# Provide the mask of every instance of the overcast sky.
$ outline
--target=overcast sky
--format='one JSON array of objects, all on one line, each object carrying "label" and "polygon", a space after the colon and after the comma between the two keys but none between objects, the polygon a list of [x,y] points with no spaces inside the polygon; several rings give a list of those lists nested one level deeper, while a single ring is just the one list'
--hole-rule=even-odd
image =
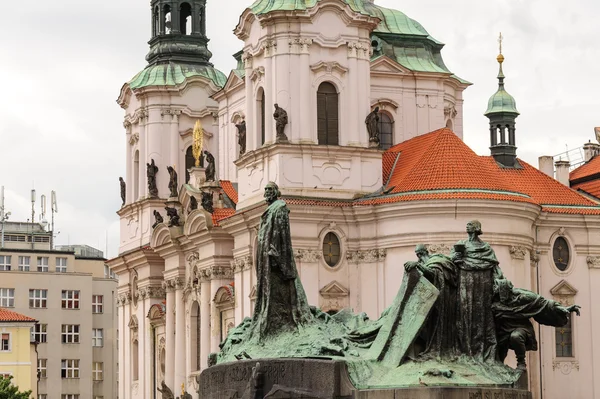
[{"label": "overcast sky", "polygon": [[[116,212],[120,205],[118,177],[125,174],[125,133],[122,124],[124,114],[115,101],[123,84],[144,68],[150,32],[150,2],[146,0],[62,0],[58,2],[31,0],[11,8],[0,23],[0,76],[3,81],[0,97],[0,184],[6,189],[6,208],[12,212],[11,220],[24,221],[31,218],[30,189],[37,189],[36,220],[39,213],[39,196],[57,191],[59,212],[56,216],[57,244],[87,244],[108,251],[108,257],[117,256],[119,227]],[[489,154],[487,120],[483,115],[488,99],[497,88],[497,36],[501,30],[504,38],[506,90],[516,98],[521,115],[517,121],[518,156],[535,165],[539,155],[554,155],[582,145],[593,137],[593,126],[600,126],[600,85],[598,75],[600,68],[600,23],[600,2],[596,0],[401,0],[375,0],[382,6],[399,9],[422,24],[432,36],[446,44],[442,54],[446,64],[455,74],[474,83],[465,93],[464,116],[464,140],[479,154]],[[232,33],[242,12],[253,0],[208,0],[208,32],[214,65],[226,74],[236,65],[231,55],[241,49],[242,43]]]}]

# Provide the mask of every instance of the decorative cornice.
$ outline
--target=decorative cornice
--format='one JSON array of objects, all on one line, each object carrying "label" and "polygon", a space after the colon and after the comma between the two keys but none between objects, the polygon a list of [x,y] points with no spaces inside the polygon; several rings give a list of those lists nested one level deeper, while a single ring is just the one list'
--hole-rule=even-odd
[{"label": "decorative cornice", "polygon": [[301,37],[297,38],[289,39],[289,48],[291,53],[303,53],[307,54],[309,53],[309,49],[313,42],[313,40],[309,38],[302,38]]},{"label": "decorative cornice", "polygon": [[511,259],[516,260],[524,260],[527,252],[527,249],[523,247],[519,246],[511,246],[509,250],[511,257]]},{"label": "decorative cornice", "polygon": [[161,117],[165,118],[163,117],[166,115],[171,115],[173,118],[173,120],[177,120],[180,115],[181,115],[182,111],[178,109],[166,108],[162,109],[161,110]]},{"label": "decorative cornice", "polygon": [[142,299],[153,299],[151,298],[160,299],[165,299],[165,289],[161,286],[147,286],[149,287],[144,287],[139,289],[139,298]]},{"label": "decorative cornice", "polygon": [[275,40],[267,40],[261,44],[261,49],[264,50],[264,56],[267,57],[273,56],[277,51],[277,41]]},{"label": "decorative cornice", "polygon": [[344,76],[348,71],[349,69],[334,61],[330,62],[325,62],[321,61],[317,63],[310,66],[310,69],[314,72],[324,69],[328,74],[331,74],[336,71],[339,75]]},{"label": "decorative cornice", "polygon": [[590,269],[600,269],[600,256],[588,256],[586,259],[587,264]]},{"label": "decorative cornice", "polygon": [[249,52],[245,52],[242,57],[242,62],[243,60],[245,69],[251,69],[253,65],[253,57]]},{"label": "decorative cornice", "polygon": [[429,250],[430,254],[439,254],[450,255],[452,248],[452,246],[448,244],[440,243],[442,244],[431,244],[427,245],[427,249]]},{"label": "decorative cornice", "polygon": [[373,263],[382,261],[386,258],[387,254],[387,249],[373,249],[369,250],[348,251],[346,255],[346,259],[351,263]]},{"label": "decorative cornice", "polygon": [[316,262],[322,258],[322,251],[311,249],[294,249],[294,256],[297,260],[301,262],[312,263]]},{"label": "decorative cornice", "polygon": [[250,79],[253,81],[262,81],[265,74],[265,69],[262,65],[254,70],[250,76]]},{"label": "decorative cornice", "polygon": [[252,267],[253,263],[252,257],[249,255],[243,255],[245,256],[241,256],[237,257],[231,261],[231,267],[234,273],[242,272],[243,271],[248,270]]},{"label": "decorative cornice", "polygon": [[354,42],[347,42],[348,52],[348,58],[370,59],[372,48],[371,46],[364,43],[354,41]]},{"label": "decorative cornice", "polygon": [[118,307],[127,305],[131,303],[132,297],[130,292],[126,292],[118,295],[116,301]]},{"label": "decorative cornice", "polygon": [[579,370],[579,364],[578,360],[572,359],[574,360],[562,360],[554,359],[552,364],[553,370],[559,369],[560,370],[562,374],[566,375],[570,374],[573,369]]},{"label": "decorative cornice", "polygon": [[214,266],[206,268],[200,270],[199,273],[201,281],[208,281],[218,279],[233,279],[234,272],[232,267]]}]

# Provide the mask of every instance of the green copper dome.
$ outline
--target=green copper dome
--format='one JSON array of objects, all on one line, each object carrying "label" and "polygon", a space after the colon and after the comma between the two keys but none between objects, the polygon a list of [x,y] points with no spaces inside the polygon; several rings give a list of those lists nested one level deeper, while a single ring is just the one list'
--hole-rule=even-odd
[{"label": "green copper dome", "polygon": [[184,64],[172,63],[166,64],[151,65],[147,67],[133,78],[129,83],[129,87],[133,90],[145,87],[154,86],[176,86],[182,84],[188,79],[195,77],[201,77],[210,80],[217,86],[221,88],[225,85],[227,78],[222,72],[211,66],[205,65]]},{"label": "green copper dome", "polygon": [[513,113],[518,115],[519,113],[516,107],[516,102],[514,98],[505,90],[504,85],[504,79],[505,77],[502,70],[502,65],[500,62],[500,69],[498,77],[499,82],[499,86],[497,92],[491,96],[488,102],[488,106],[486,111],[484,115],[496,114],[503,113]]}]

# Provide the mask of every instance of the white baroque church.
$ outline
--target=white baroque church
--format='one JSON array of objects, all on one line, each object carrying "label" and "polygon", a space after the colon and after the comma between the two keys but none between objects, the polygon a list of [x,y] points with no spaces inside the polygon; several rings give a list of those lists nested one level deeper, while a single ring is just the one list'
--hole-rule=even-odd
[{"label": "white baroque church", "polygon": [[[177,396],[183,387],[197,399],[197,377],[230,329],[252,314],[256,279],[253,263],[259,221],[264,210],[263,189],[268,181],[277,182],[289,207],[296,263],[310,304],[332,313],[347,307],[375,318],[391,303],[400,285],[406,260],[413,260],[415,244],[427,243],[431,252],[449,252],[454,243],[465,237],[465,224],[473,218],[482,221],[484,237],[495,250],[504,274],[518,286],[565,303],[582,305],[582,314],[563,328],[535,326],[541,349],[528,353],[530,388],[536,398],[600,398],[600,347],[592,342],[600,332],[600,320],[592,309],[600,295],[600,200],[585,196],[554,179],[552,169],[541,171],[517,158],[516,102],[505,90],[501,55],[498,91],[489,100],[487,111],[491,154],[477,155],[463,142],[463,91],[471,84],[452,73],[442,60],[442,45],[416,21],[397,10],[386,9],[369,0],[257,0],[243,12],[234,33],[243,43],[235,57],[239,65],[226,76],[212,66],[207,46],[205,0],[151,0],[152,35],[147,67],[122,87],[117,103],[125,110],[126,198],[120,214],[120,255],[108,262],[118,277],[119,399],[157,398],[162,380]],[[193,128],[198,119],[202,125],[203,149],[214,156],[214,166],[203,157],[201,167],[194,167]],[[287,142],[276,142],[274,104],[288,111]],[[364,118],[378,106],[380,146],[372,146]],[[178,197],[170,197],[168,165],[179,173]],[[152,162],[159,168],[155,176],[158,196],[149,191],[147,168]],[[172,226],[164,207],[177,208],[180,220]],[[204,166],[216,168],[215,182],[204,177]]]}]

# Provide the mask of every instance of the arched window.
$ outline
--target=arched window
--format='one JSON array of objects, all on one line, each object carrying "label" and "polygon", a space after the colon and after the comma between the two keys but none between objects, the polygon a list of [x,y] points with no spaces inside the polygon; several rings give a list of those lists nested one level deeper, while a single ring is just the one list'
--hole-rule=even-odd
[{"label": "arched window", "polygon": [[388,114],[384,112],[379,112],[379,121],[380,143],[380,148],[384,150],[389,149],[393,144],[393,138],[394,122]]},{"label": "arched window", "polygon": [[565,271],[569,265],[570,256],[570,252],[568,244],[564,237],[558,237],[555,241],[553,247],[553,258],[555,266],[561,271]]},{"label": "arched window", "polygon": [[180,5],[180,19],[179,17],[180,25],[180,30],[183,35],[190,35],[192,31],[191,26],[191,7],[189,3],[185,2]]},{"label": "arched window", "polygon": [[323,241],[323,246],[322,246],[324,261],[331,267],[335,267],[339,263],[341,255],[341,250],[340,243],[339,239],[335,233],[329,231],[326,235]]},{"label": "arched window", "polygon": [[[185,163],[186,183],[189,183],[190,176],[189,171],[192,167],[195,167],[195,159],[193,155],[193,150],[192,146],[189,146],[186,151],[185,159]],[[202,153],[200,156],[200,167],[204,167],[204,156]]]},{"label": "arched window", "polygon": [[156,6],[153,11],[152,25],[153,35],[154,36],[160,35],[159,34],[159,21],[160,17],[159,12],[159,8],[160,7]]},{"label": "arched window", "polygon": [[197,301],[194,301],[191,309],[190,332],[191,351],[192,355],[191,358],[192,362],[191,366],[193,370],[200,370],[201,361],[200,358],[200,336],[201,338],[200,329],[200,309]]},{"label": "arched window", "polygon": [[328,82],[324,82],[320,84],[317,93],[317,109],[318,145],[339,145],[339,136],[338,131],[339,127],[338,118],[338,94],[334,85]]},{"label": "arched window", "polygon": [[164,27],[164,33],[166,34],[170,34],[172,30],[172,17],[171,8],[169,5],[165,5],[163,9],[163,13],[164,17],[163,21]]},{"label": "arched window", "polygon": [[264,91],[261,87],[258,92],[257,101],[258,119],[260,124],[259,129],[261,136],[260,141],[260,145],[262,145],[266,142],[265,125],[266,112],[265,107],[265,95]]},{"label": "arched window", "polygon": [[133,175],[133,197],[132,202],[138,201],[139,197],[139,176],[140,172],[139,161],[139,151],[136,151],[134,156]]}]

